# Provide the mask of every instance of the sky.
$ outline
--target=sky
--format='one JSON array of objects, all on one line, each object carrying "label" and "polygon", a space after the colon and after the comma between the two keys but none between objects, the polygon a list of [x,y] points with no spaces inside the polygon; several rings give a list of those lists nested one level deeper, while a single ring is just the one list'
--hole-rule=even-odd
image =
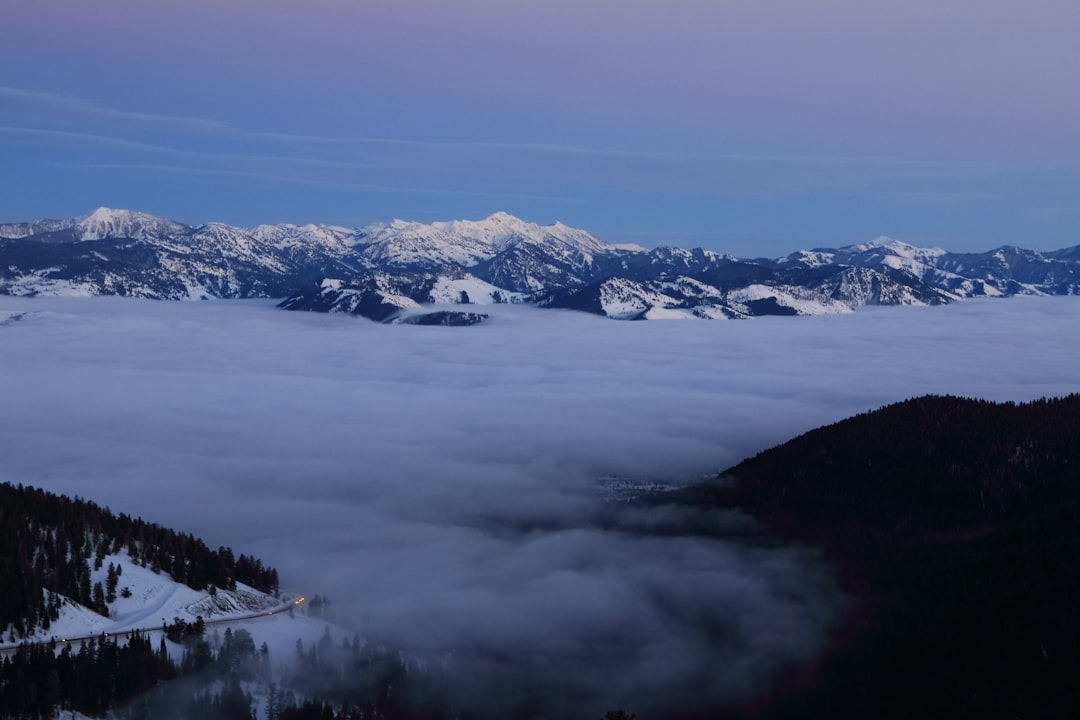
[{"label": "sky", "polygon": [[0,298],[0,478],[87,499],[255,556],[279,569],[283,591],[325,595],[364,636],[449,665],[467,696],[498,718],[507,692],[536,690],[544,699],[572,699],[576,710],[552,717],[599,717],[610,707],[626,707],[642,717],[673,717],[682,709],[759,690],[784,664],[811,659],[848,606],[814,549],[741,543],[748,519],[736,513],[697,518],[693,526],[719,528],[719,539],[678,533],[688,518],[671,508],[647,511],[610,501],[603,480],[682,483],[706,477],[812,428],[912,396],[938,392],[1015,402],[1075,392],[1080,385],[1077,325],[1080,297],[1024,297],[967,301],[941,307],[868,308],[848,315],[705,322],[619,322],[577,312],[494,305],[490,322],[467,328],[387,326],[348,316],[280,311],[269,301],[160,302],[119,298]]},{"label": "sky", "polygon": [[1080,61],[1080,5],[1072,0],[725,0],[454,0],[190,0],[182,4],[139,1],[5,0],[0,16],[0,222],[73,217],[103,206],[143,210],[190,223],[325,222],[353,227],[398,218],[426,221],[482,217],[501,210],[544,224],[560,220],[613,242],[704,247],[743,256],[778,256],[803,247],[849,245],[883,235],[958,251],[989,249],[1005,243],[1050,250],[1080,244],[1080,95],[1075,88]]}]

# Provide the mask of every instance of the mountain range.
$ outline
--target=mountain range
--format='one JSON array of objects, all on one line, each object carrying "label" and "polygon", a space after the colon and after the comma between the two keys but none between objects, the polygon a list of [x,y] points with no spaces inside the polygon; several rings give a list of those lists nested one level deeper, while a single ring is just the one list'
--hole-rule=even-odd
[{"label": "mountain range", "polygon": [[284,298],[281,308],[356,314],[378,321],[418,321],[433,324],[470,324],[484,319],[483,312],[427,311],[425,305],[525,303],[541,307],[575,309],[617,319],[720,318],[841,313],[863,305],[938,305],[969,297],[1074,294],[1080,292],[1080,245],[1047,253],[1007,246],[979,253],[954,253],[887,238],[845,247],[802,250],[780,258],[742,259],[700,248],[657,247],[606,243],[588,232],[558,223],[542,226],[500,212],[481,220],[423,223],[400,220],[353,229],[330,225],[260,225],[250,229],[215,223],[193,226],[141,212],[100,208],[82,218],[0,224],[0,295],[114,295],[179,300],[222,298]]}]

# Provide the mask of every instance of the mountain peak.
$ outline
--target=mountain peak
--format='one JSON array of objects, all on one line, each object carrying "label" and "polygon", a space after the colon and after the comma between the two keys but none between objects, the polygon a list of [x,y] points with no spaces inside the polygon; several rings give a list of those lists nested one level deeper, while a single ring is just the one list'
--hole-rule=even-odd
[{"label": "mountain peak", "polygon": [[133,212],[131,211],[117,210],[103,206],[96,209],[85,218],[84,221],[99,222],[104,222],[122,213]]},{"label": "mountain peak", "polygon": [[917,246],[905,241],[885,236],[880,236],[868,242],[850,246],[842,249],[861,253],[879,249],[886,254],[901,258],[923,262],[943,255],[947,252],[941,248]]},{"label": "mountain peak", "polygon": [[479,220],[456,220],[432,223],[431,227],[451,233],[489,241],[501,237],[511,235],[533,235],[539,232],[541,226],[522,219],[504,211],[499,211]]},{"label": "mountain peak", "polygon": [[136,211],[109,208],[104,206],[96,209],[89,215],[79,220],[75,226],[77,237],[83,241],[110,238],[123,238],[144,239],[149,236],[173,233],[184,230],[187,226],[162,217]]}]

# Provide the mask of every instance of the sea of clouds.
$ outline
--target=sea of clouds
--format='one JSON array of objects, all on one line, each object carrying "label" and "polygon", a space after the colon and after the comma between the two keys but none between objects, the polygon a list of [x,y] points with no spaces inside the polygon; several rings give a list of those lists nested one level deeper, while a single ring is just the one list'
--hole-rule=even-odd
[{"label": "sea of clouds", "polygon": [[0,298],[0,479],[80,496],[260,557],[279,569],[285,589],[329,595],[337,613],[364,633],[458,672],[467,703],[505,713],[536,696],[592,717],[615,705],[659,717],[762,691],[777,671],[815,656],[846,605],[813,548],[754,547],[737,540],[741,517],[717,517],[715,527],[732,526],[733,539],[717,539],[650,531],[679,519],[646,517],[611,500],[602,481],[685,483],[711,474],[811,428],[925,392],[1019,401],[1080,391],[1080,298],[1025,298],[965,302],[941,308],[875,308],[844,316],[717,321],[621,322],[570,312],[497,306],[489,323],[467,328],[385,326],[350,317],[284,312],[260,300],[170,303],[110,298]]}]

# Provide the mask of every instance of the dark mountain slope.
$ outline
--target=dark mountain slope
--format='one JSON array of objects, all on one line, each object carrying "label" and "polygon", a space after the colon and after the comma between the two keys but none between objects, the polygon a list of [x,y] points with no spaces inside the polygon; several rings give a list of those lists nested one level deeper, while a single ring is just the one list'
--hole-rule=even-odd
[{"label": "dark mountain slope", "polygon": [[730,468],[723,480],[693,489],[682,498],[687,502],[744,507],[780,536],[824,545],[856,600],[847,635],[810,681],[764,713],[774,718],[1080,718],[1080,394],[1060,399],[1007,405],[953,397],[925,397],[904,402],[818,429]]},{"label": "dark mountain slope", "polygon": [[863,542],[872,538],[914,539],[929,533],[960,532],[1023,514],[1073,491],[1080,476],[1080,394],[1061,399],[1019,404],[1002,404],[952,397],[925,397],[909,400],[813,431],[743,462],[726,472],[739,481],[729,492],[732,501],[771,518],[828,537],[842,529],[849,533],[856,524]]}]

